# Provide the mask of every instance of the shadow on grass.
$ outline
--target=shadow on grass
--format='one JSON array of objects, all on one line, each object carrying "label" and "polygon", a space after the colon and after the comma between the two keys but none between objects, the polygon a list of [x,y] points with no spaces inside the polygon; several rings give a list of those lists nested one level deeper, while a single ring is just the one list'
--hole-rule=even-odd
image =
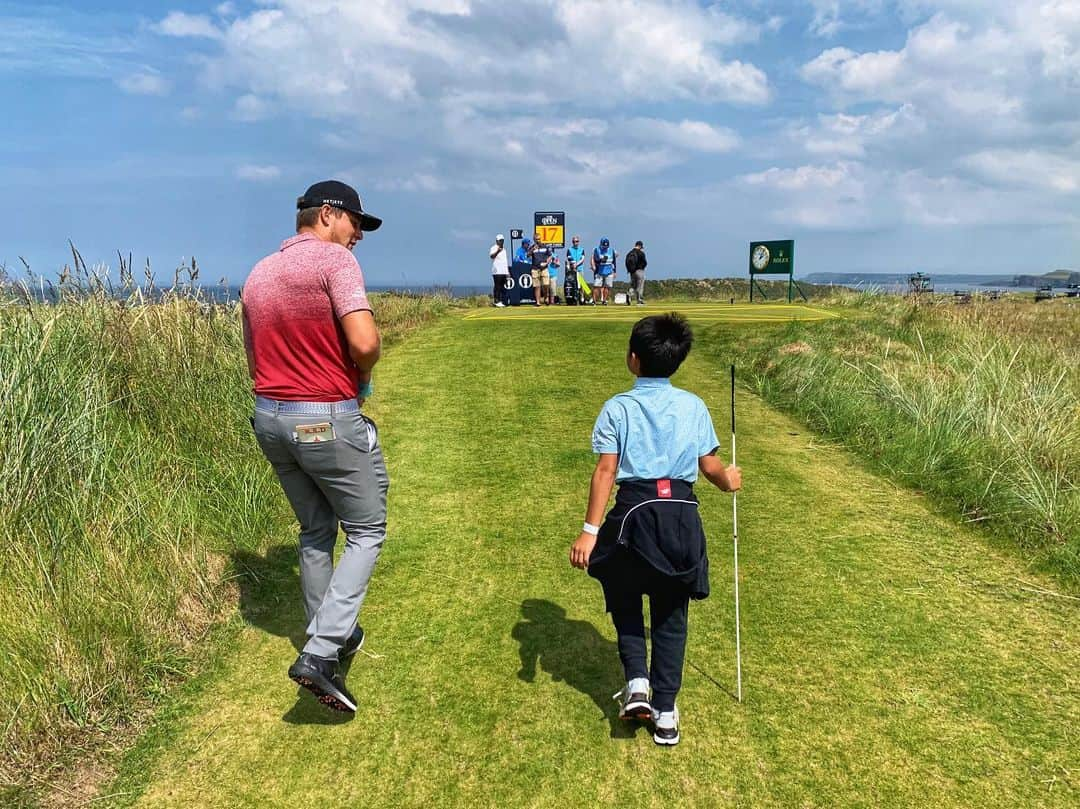
[{"label": "shadow on grass", "polygon": [[618,719],[618,706],[611,696],[623,682],[623,673],[616,643],[605,639],[590,622],[567,619],[565,609],[549,600],[527,599],[521,605],[522,620],[515,625],[511,634],[518,643],[521,666],[517,677],[526,682],[534,682],[538,667],[558,682],[563,682],[591,698],[601,714],[609,721],[612,738],[632,738],[640,724]]},{"label": "shadow on grass", "polygon": [[[233,552],[232,560],[240,595],[240,612],[246,622],[272,635],[289,639],[298,654],[307,640],[305,629],[306,624],[302,606],[297,551],[295,544],[283,544],[270,547],[264,556],[244,550]],[[282,720],[291,724],[339,725],[350,721],[354,715],[331,710],[322,705],[306,689],[296,688],[297,700],[293,707],[283,715]],[[282,663],[282,682],[288,682],[285,672],[290,660]],[[350,660],[342,666],[342,673],[347,677]]]},{"label": "shadow on grass", "polygon": [[296,545],[282,544],[268,548],[265,557],[242,549],[232,553],[232,561],[240,596],[240,611],[246,622],[272,635],[289,639],[298,653],[306,641]]}]

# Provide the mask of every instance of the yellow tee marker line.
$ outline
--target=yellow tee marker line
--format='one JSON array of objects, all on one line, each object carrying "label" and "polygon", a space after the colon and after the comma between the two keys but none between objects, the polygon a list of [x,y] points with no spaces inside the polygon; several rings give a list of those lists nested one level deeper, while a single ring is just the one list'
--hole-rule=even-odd
[{"label": "yellow tee marker line", "polygon": [[[839,314],[822,309],[800,305],[758,305],[685,304],[679,305],[651,307],[652,311],[676,311],[692,319],[709,322],[788,322],[793,320],[810,321],[842,318]],[[619,307],[613,310],[588,308],[566,311],[537,310],[531,307],[526,307],[517,312],[476,312],[467,314],[463,319],[508,321],[521,320],[599,320],[615,322],[635,322],[647,313],[638,308],[623,310]]]},{"label": "yellow tee marker line", "polygon": [[[838,315],[827,314],[818,316],[802,316],[771,317],[765,316],[743,317],[736,318],[717,316],[688,315],[687,319],[699,322],[726,323],[736,324],[751,323],[785,323],[794,321],[805,322],[815,322],[838,318]],[[534,322],[545,321],[556,321],[563,322],[580,320],[578,318],[555,315],[549,316],[525,315],[521,316],[466,317],[467,320],[476,321]],[[595,320],[590,322],[609,322],[613,323],[626,322],[630,323],[635,322],[641,318],[630,316],[613,316]]]}]

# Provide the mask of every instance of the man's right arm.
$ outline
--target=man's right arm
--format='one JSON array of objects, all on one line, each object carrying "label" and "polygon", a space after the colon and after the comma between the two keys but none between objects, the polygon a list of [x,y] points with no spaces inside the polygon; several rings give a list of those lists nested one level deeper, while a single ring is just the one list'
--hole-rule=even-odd
[{"label": "man's right arm", "polygon": [[368,310],[358,310],[344,315],[340,320],[345,336],[350,356],[362,374],[370,372],[381,356],[381,338],[372,313]]},{"label": "man's right arm", "polygon": [[242,309],[242,334],[246,357],[249,376],[254,381],[256,377],[253,345],[250,328],[246,311],[241,303]]}]

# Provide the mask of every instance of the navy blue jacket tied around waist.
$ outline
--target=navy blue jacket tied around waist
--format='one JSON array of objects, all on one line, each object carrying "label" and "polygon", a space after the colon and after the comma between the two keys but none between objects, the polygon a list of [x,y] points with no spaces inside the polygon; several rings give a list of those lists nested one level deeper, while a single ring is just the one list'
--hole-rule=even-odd
[{"label": "navy blue jacket tied around waist", "polygon": [[709,595],[708,562],[705,534],[698,511],[698,501],[689,482],[678,480],[633,480],[620,483],[614,506],[601,526],[596,545],[589,560],[588,574],[603,582],[608,577],[617,577],[626,569],[620,562],[620,555],[632,552],[673,585],[686,587],[691,599],[704,599]]}]

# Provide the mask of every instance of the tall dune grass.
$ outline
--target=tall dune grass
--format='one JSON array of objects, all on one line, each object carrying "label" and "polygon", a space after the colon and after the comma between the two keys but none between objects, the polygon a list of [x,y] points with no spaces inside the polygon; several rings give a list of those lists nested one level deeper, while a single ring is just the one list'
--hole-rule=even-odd
[{"label": "tall dune grass", "polygon": [[[256,549],[269,539],[279,540],[293,517],[252,437],[248,421],[251,402],[236,305],[210,305],[191,289],[158,293],[157,302],[139,304],[140,293],[118,297],[101,284],[63,282],[56,304],[40,304],[24,293],[0,302],[0,488],[6,494],[0,502],[0,682],[0,798],[17,794],[84,747],[91,747],[179,679],[188,675],[207,631],[235,609],[235,594],[226,560],[236,548]],[[456,304],[445,299],[376,295],[377,316],[388,342]]]},{"label": "tall dune grass", "polygon": [[941,501],[945,507],[1020,546],[1033,565],[1056,572],[1073,587],[1080,586],[1080,366],[1076,354],[1080,331],[1080,306],[1064,301],[1037,304],[1018,299],[957,306],[945,301],[917,308],[897,296],[843,294],[831,300],[845,315],[843,320],[763,332],[741,341],[739,349],[749,366],[751,383],[768,399],[799,415],[816,430],[842,441],[900,481]]}]

